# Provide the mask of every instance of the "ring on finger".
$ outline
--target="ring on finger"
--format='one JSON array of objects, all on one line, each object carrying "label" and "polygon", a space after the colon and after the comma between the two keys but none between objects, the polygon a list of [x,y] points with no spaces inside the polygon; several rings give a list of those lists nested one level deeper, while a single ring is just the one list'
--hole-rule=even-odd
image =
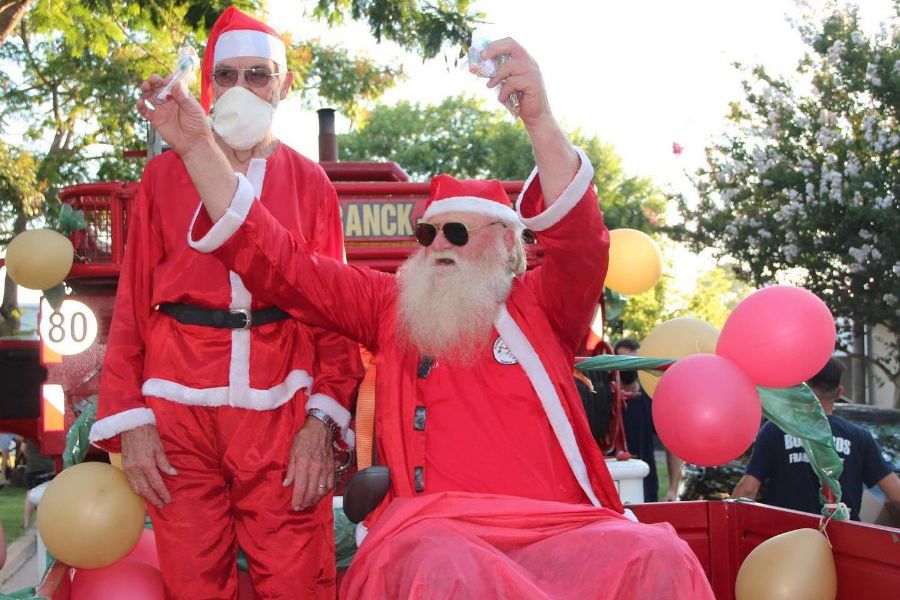
[{"label": "ring on finger", "polygon": [[327,484],[318,484],[317,487],[320,488],[328,488],[331,486]]}]

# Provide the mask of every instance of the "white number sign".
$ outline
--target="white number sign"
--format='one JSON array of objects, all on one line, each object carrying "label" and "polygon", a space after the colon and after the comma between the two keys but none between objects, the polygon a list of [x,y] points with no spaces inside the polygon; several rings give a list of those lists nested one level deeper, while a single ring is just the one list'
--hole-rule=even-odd
[{"label": "white number sign", "polygon": [[81,353],[91,346],[96,339],[98,328],[96,316],[88,306],[81,302],[69,299],[64,301],[58,310],[54,310],[46,300],[42,300],[40,325],[39,330],[41,339],[52,350],[63,355],[73,355]]}]

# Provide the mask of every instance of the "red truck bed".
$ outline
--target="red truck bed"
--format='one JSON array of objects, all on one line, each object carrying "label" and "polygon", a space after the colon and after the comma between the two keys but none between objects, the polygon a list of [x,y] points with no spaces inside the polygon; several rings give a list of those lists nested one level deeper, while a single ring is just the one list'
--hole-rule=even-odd
[{"label": "red truck bed", "polygon": [[[819,518],[809,514],[757,504],[727,501],[723,502],[696,501],[692,502],[640,504],[629,506],[640,520],[647,523],[669,522],[694,551],[705,571],[718,600],[733,600],[736,576],[742,562],[749,552],[766,539],[791,530],[818,526]],[[900,530],[855,522],[832,522],[827,530],[833,549],[837,572],[838,600],[886,600],[896,598],[900,585]],[[69,600],[72,568],[57,562],[37,591],[38,595],[54,600]],[[240,600],[252,600],[254,597],[246,573],[242,573]],[[597,548],[598,554],[605,551]]]},{"label": "red truck bed", "polygon": [[[643,523],[669,522],[692,548],[703,566],[718,600],[733,600],[737,573],[745,557],[757,546],[770,537],[799,528],[818,528],[819,517],[800,512],[751,503],[726,501],[722,502],[689,502],[640,504],[630,507]],[[832,522],[828,525],[827,533],[832,546],[837,570],[838,600],[869,600],[897,598],[900,587],[900,530],[855,522]]]}]

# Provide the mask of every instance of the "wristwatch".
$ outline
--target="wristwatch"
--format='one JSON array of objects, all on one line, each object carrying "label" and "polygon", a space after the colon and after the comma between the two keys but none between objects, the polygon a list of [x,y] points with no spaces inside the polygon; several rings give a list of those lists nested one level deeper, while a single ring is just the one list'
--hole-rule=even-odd
[{"label": "wristwatch", "polygon": [[337,439],[339,426],[335,420],[323,410],[316,408],[311,408],[307,410],[307,417],[311,417],[323,422],[331,435],[331,440],[332,442]]}]

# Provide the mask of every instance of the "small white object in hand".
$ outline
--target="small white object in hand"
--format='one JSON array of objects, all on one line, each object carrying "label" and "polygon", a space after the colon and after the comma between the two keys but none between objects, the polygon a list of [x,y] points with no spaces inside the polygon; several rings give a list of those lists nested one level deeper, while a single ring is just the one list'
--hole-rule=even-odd
[{"label": "small white object in hand", "polygon": [[183,81],[187,82],[191,80],[199,63],[198,57],[195,48],[185,45],[179,51],[177,63],[168,83],[157,93],[156,98],[160,100],[164,100],[168,98],[173,88],[179,81]]},{"label": "small white object in hand", "polygon": [[[490,78],[494,77],[500,65],[511,57],[508,55],[501,55],[496,60],[482,58],[481,53],[491,42],[480,29],[473,32],[472,43],[468,51],[469,71],[479,77]],[[509,95],[505,104],[507,108],[513,116],[518,117],[519,105],[519,92],[515,91]],[[505,85],[506,80],[502,81]]]}]

